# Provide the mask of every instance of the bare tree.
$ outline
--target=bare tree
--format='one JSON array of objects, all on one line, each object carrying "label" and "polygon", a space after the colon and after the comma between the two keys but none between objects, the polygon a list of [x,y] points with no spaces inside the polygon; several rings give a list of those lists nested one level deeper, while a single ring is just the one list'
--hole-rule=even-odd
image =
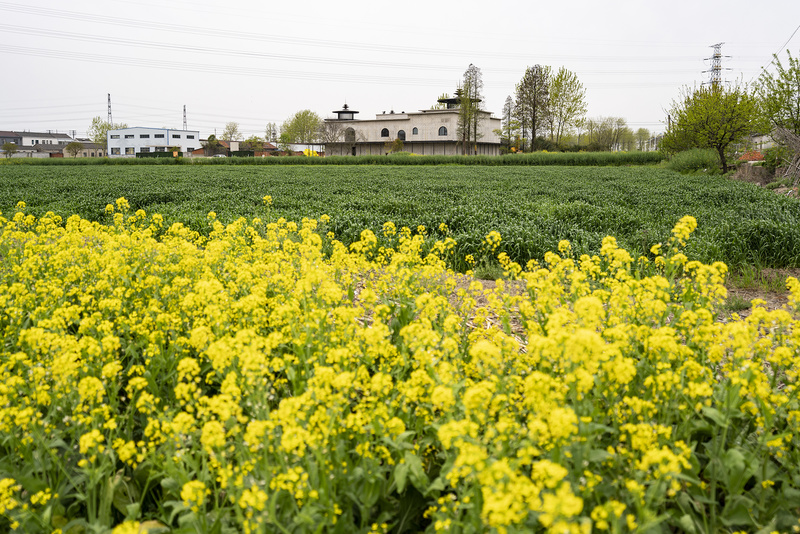
[{"label": "bare tree", "polygon": [[278,142],[278,129],[276,123],[271,122],[267,124],[265,134],[265,140],[273,144]]},{"label": "bare tree", "polygon": [[325,144],[334,143],[338,143],[342,141],[344,134],[344,128],[343,124],[334,120],[328,119],[320,123],[319,130],[319,138],[321,143]]}]

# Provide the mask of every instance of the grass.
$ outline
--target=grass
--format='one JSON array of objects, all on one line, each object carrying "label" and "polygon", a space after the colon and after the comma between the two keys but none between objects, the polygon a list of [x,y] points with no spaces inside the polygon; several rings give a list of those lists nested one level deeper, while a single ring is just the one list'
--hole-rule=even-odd
[{"label": "grass", "polygon": [[742,289],[750,289],[773,292],[781,292],[786,291],[786,286],[785,275],[768,269],[760,269],[751,265],[742,265],[731,271],[728,277],[728,282],[730,286]]},{"label": "grass", "polygon": [[738,313],[751,307],[751,303],[747,300],[739,295],[733,294],[723,304],[718,307],[717,312],[717,318],[730,318],[734,313]]},{"label": "grass", "polygon": [[666,167],[674,171],[684,174],[692,174],[696,173],[703,174],[719,174],[721,170],[721,163],[718,153],[712,149],[692,149],[675,154],[666,162]]}]

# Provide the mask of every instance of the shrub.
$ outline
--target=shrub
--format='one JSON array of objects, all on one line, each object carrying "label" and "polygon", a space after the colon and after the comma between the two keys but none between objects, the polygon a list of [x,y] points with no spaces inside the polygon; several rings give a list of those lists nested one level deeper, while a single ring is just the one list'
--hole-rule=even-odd
[{"label": "shrub", "polygon": [[683,174],[692,174],[696,173],[709,174],[720,174],[721,162],[718,153],[712,149],[692,149],[686,151],[680,152],[671,157],[667,164],[667,168]]},{"label": "shrub", "polygon": [[610,166],[651,165],[658,164],[663,158],[662,154],[655,152],[616,152],[601,151],[573,153],[540,152],[499,156],[426,155],[412,158],[406,157],[407,151],[384,155],[306,157],[302,155],[292,155],[284,157],[181,158],[179,162],[172,158],[39,158],[17,158],[7,163],[17,165],[152,165],[177,163],[181,165],[442,165],[446,164],[465,165],[498,166],[512,165],[525,166]]},{"label": "shrub", "polygon": [[774,173],[778,168],[787,164],[791,156],[790,150],[785,146],[776,146],[764,150],[763,159],[767,169]]}]

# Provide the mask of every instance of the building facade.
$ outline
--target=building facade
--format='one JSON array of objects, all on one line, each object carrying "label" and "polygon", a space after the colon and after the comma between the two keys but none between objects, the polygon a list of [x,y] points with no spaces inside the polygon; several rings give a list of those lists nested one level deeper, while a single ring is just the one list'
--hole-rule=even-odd
[{"label": "building facade", "polygon": [[109,130],[107,134],[107,149],[109,157],[134,157],[139,154],[170,151],[168,149],[177,147],[182,154],[188,156],[196,149],[201,147],[199,131],[166,129],[160,128],[133,127],[115,130]]},{"label": "building facade", "polygon": [[22,143],[22,138],[17,132],[7,131],[0,131],[0,145],[7,143],[12,143],[21,147]]},{"label": "building facade", "polygon": [[[82,144],[82,149],[75,157],[104,157],[106,154],[102,146],[94,143],[88,139],[75,139]],[[71,154],[66,151],[66,146],[62,151],[65,157],[73,157]]]},{"label": "building facade", "polygon": [[468,154],[487,155],[499,155],[501,142],[495,131],[501,128],[501,120],[492,116],[491,112],[479,111],[479,140],[464,147],[458,135],[459,110],[456,106],[442,109],[421,110],[417,112],[383,113],[376,115],[375,119],[360,120],[355,118],[356,111],[351,110],[345,105],[342,110],[334,112],[338,118],[325,120],[327,128],[338,130],[335,142],[327,142],[325,148],[326,155],[352,156],[363,155],[380,155],[387,154],[396,139],[403,142],[403,151],[421,155],[461,155],[465,149]]},{"label": "building facade", "polygon": [[33,147],[37,145],[65,145],[73,141],[73,138],[66,134],[61,133],[43,132],[29,132],[14,132],[20,137],[21,141],[20,146],[25,147]]}]

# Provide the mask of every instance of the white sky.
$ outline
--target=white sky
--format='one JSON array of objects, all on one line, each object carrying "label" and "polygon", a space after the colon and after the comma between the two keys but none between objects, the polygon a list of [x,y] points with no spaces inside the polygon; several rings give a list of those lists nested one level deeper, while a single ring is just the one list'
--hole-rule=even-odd
[{"label": "white sky", "polygon": [[800,57],[800,19],[799,0],[675,0],[668,2],[645,0],[483,1],[463,0],[459,2],[383,1],[224,2],[205,0],[33,0],[0,2],[0,130],[72,131],[84,137],[94,115],[107,118],[107,94],[111,93],[113,120],[135,126],[182,128],[183,105],[187,107],[188,127],[205,135],[222,131],[227,121],[237,121],[244,135],[263,135],[267,122],[281,123],[298,110],[311,109],[326,118],[346,102],[366,119],[382,112],[428,109],[442,92],[452,93],[470,62],[483,70],[485,108],[499,116],[506,96],[512,94],[526,67],[538,64],[570,68],[586,86],[590,116],[622,116],[634,130],[642,126],[654,132],[664,130],[665,110],[683,87],[707,81],[711,45],[722,41],[726,80],[752,81],[779,50],[785,64],[785,48]]}]

